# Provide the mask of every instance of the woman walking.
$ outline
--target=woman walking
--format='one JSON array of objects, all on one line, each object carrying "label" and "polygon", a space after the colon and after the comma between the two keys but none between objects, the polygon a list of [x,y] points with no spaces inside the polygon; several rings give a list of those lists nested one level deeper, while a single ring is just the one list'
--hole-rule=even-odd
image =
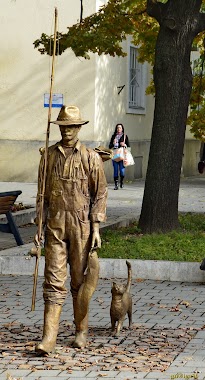
[{"label": "woman walking", "polygon": [[[122,123],[116,125],[115,130],[111,138],[109,146],[110,149],[116,149],[122,147],[130,147],[128,136],[124,133],[124,127]],[[118,162],[112,160],[113,164],[114,172],[114,181],[115,185],[114,190],[118,190],[118,182],[119,172],[120,174],[120,188],[123,188],[123,182],[125,174],[125,168],[123,164],[123,160]]]}]

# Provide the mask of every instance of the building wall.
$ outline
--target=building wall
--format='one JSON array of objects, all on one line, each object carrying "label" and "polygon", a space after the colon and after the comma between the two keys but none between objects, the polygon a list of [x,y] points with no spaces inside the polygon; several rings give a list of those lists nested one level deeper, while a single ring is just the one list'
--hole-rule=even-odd
[{"label": "building wall", "polygon": [[[48,109],[43,107],[44,93],[49,93],[51,68],[51,57],[42,55],[33,47],[33,42],[44,32],[49,35],[53,33],[54,25],[54,8],[58,8],[58,23],[60,31],[66,31],[67,26],[71,26],[79,20],[80,12],[80,1],[68,0],[37,0],[30,2],[26,0],[11,1],[1,0],[2,11],[0,15],[0,28],[2,37],[1,42],[0,73],[0,116],[1,122],[0,145],[0,181],[16,181],[35,182],[37,178],[38,165],[40,157],[39,150],[45,143],[45,136],[47,125]],[[89,124],[83,126],[80,132],[80,139],[89,146],[94,147],[101,144],[108,146],[112,134],[117,123],[123,123],[130,140],[133,154],[136,165],[126,169],[126,178],[130,180],[137,178],[145,177],[149,152],[154,106],[154,100],[152,96],[146,96],[146,113],[139,115],[127,113],[128,87],[128,58],[91,55],[91,59],[76,58],[70,48],[61,56],[56,57],[56,63],[53,93],[63,93],[64,99],[64,104],[75,104],[80,108],[83,118],[89,120]],[[196,175],[196,166],[198,161],[200,143],[192,139],[191,135],[187,131],[187,139],[184,150],[183,169],[184,175]],[[87,0],[84,4],[84,16],[89,15],[97,10],[99,6],[105,4],[107,0]],[[51,125],[50,144],[54,143],[60,139],[59,128],[55,125]],[[112,161],[105,162],[105,170],[108,181],[112,181],[113,174]],[[150,68],[147,64],[146,69],[147,85],[151,79]],[[52,109],[52,121],[57,118],[59,109]],[[123,43],[124,51],[128,51],[130,39]],[[120,86],[124,86],[123,90],[118,94]]]},{"label": "building wall", "polygon": [[[128,85],[128,59],[123,57],[112,57],[103,55],[101,56],[96,56],[96,88],[95,107],[96,111],[95,118],[95,139],[98,135],[101,140],[102,136],[108,141],[114,131],[116,123],[123,123],[125,130],[128,135],[130,140],[135,141],[136,139],[140,140],[145,140],[150,139],[152,125],[154,106],[153,96],[146,96],[146,111],[145,115],[140,115],[127,113]],[[146,70],[147,84],[149,83],[151,78],[150,67],[146,64]],[[124,50],[128,52],[128,43],[124,43]],[[118,94],[120,86],[125,86],[119,94]]]},{"label": "building wall", "polygon": [[[135,166],[126,169],[126,179],[131,180],[138,178],[145,177],[146,173],[150,142],[154,107],[154,101],[152,96],[146,96],[146,110],[145,114],[132,114],[127,112],[129,83],[128,72],[128,59],[121,57],[111,57],[103,55],[101,56],[96,56],[95,105],[95,122],[94,135],[95,141],[99,140],[108,148],[110,139],[117,123],[122,123],[129,138],[132,149],[132,153],[136,162]],[[113,180],[113,174],[112,161],[105,163],[106,176],[109,182]],[[147,77],[146,86],[150,82],[151,76],[151,69],[147,64],[145,68]],[[128,53],[129,45],[129,38],[123,45],[124,50]],[[120,85],[124,87],[118,95]]]},{"label": "building wall", "polygon": [[[49,35],[53,33],[54,27],[54,8],[58,8],[58,23],[60,31],[66,31],[66,27],[75,23],[79,20],[80,10],[80,3],[75,0],[37,0],[33,1],[23,0],[13,1],[1,0],[1,7],[4,11],[0,13],[0,28],[2,37],[1,42],[0,73],[0,118],[1,122],[0,145],[0,181],[36,181],[38,164],[40,156],[38,150],[44,144],[48,115],[48,108],[44,108],[44,93],[49,93],[52,57],[41,55],[33,46],[33,42],[44,32]],[[81,139],[90,141],[94,139],[94,111],[95,88],[94,84],[95,72],[95,59],[86,60],[82,58],[76,58],[70,48],[61,56],[56,57],[56,62],[53,93],[64,93],[64,104],[74,104],[79,106],[83,117],[90,120],[89,127],[82,128]],[[60,134],[57,126],[51,125],[50,141],[54,143],[60,139]],[[95,2],[88,0],[84,6],[84,16],[95,12]],[[52,109],[52,120],[56,119],[59,109]]]},{"label": "building wall", "polygon": [[187,177],[200,174],[198,172],[198,163],[200,160],[200,152],[201,142],[195,139],[189,139],[185,140],[184,150],[183,161],[182,172],[183,176]]}]

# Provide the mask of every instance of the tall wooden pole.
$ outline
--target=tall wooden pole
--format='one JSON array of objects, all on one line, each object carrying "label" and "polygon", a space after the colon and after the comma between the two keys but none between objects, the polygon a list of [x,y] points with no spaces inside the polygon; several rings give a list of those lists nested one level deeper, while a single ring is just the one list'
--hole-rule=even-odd
[{"label": "tall wooden pole", "polygon": [[36,261],[34,275],[34,279],[32,299],[31,312],[35,310],[36,291],[37,285],[38,271],[39,263],[39,259],[41,255],[41,247],[40,240],[41,242],[42,231],[44,203],[45,192],[46,182],[47,167],[48,159],[48,150],[50,130],[51,113],[52,107],[53,84],[54,80],[55,57],[56,55],[56,46],[57,24],[57,19],[58,15],[57,8],[55,8],[55,12],[54,35],[53,50],[52,61],[52,65],[50,83],[49,105],[48,114],[48,118],[46,136],[44,163],[43,178],[42,183],[41,196],[38,223],[38,233],[37,231],[39,245],[36,248]]}]

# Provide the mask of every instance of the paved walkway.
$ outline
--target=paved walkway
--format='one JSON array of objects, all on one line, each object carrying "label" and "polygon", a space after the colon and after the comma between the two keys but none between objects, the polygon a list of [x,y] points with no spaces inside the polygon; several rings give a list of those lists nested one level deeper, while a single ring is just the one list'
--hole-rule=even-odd
[{"label": "paved walkway", "polygon": [[10,379],[9,375],[15,378],[42,380],[49,379],[59,379],[63,380],[74,379],[121,379],[125,380],[132,379],[174,379],[177,373],[179,378],[190,378],[205,379],[205,311],[204,288],[203,284],[151,281],[137,282],[134,278],[132,284],[133,306],[133,330],[127,330],[128,322],[127,317],[124,324],[125,328],[117,339],[110,336],[110,325],[109,310],[111,299],[111,280],[100,280],[90,306],[89,331],[89,343],[87,348],[80,350],[71,348],[74,333],[71,298],[69,293],[62,313],[56,353],[45,358],[35,356],[34,348],[35,344],[41,339],[43,321],[42,278],[39,279],[37,293],[36,308],[35,312],[30,311],[32,288],[32,276],[0,276],[1,291],[0,314],[1,331],[0,356],[0,380]]},{"label": "paved walkway", "polygon": [[[115,338],[110,335],[110,323],[109,310],[111,299],[111,279],[100,280],[90,306],[89,331],[89,343],[87,348],[80,350],[71,348],[74,330],[72,322],[73,318],[70,292],[67,297],[62,313],[56,353],[47,357],[36,357],[34,350],[35,343],[41,339],[43,320],[42,277],[39,278],[37,291],[36,308],[35,312],[30,311],[33,280],[33,276],[0,275],[0,379],[5,380],[23,379],[50,380],[90,379],[94,380],[104,378],[108,380],[119,379],[136,379],[165,380],[181,378],[186,379],[205,379],[205,310],[204,283],[187,283],[133,279],[132,284],[133,306],[133,328],[129,331],[127,317],[120,338]],[[144,184],[143,180],[126,185],[123,190],[113,191],[110,184],[109,189],[108,212],[108,222],[120,220],[126,216],[135,217],[140,213]],[[182,180],[180,191],[179,207],[180,211],[204,212],[205,202],[205,177]],[[24,204],[35,204],[36,184],[14,184],[0,183],[1,191],[23,189],[22,200]]]}]

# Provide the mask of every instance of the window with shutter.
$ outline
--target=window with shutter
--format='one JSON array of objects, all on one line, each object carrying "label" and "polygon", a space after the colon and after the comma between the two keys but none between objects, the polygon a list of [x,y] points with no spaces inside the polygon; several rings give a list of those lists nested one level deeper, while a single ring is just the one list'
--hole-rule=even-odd
[{"label": "window with shutter", "polygon": [[145,114],[146,109],[145,104],[145,93],[146,85],[145,81],[146,71],[146,65],[144,64],[139,63],[137,59],[138,53],[138,48],[130,45],[129,48],[129,69],[128,67],[129,72],[128,79],[129,83],[128,104],[128,113]]}]

